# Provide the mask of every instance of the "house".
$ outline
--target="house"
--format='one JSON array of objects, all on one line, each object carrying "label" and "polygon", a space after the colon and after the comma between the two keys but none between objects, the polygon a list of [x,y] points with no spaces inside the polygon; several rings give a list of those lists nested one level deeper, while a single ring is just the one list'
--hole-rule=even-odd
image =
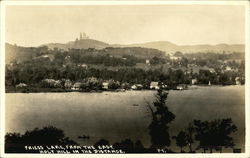
[{"label": "house", "polygon": [[203,70],[207,70],[211,73],[215,73],[215,69],[213,68],[211,68],[207,66],[203,66],[202,68]]},{"label": "house", "polygon": [[121,88],[126,90],[127,89],[131,88],[130,87],[129,83],[126,82],[121,84]]},{"label": "house", "polygon": [[197,79],[192,79],[191,82],[192,85],[197,84],[198,80],[197,82]]},{"label": "house", "polygon": [[53,56],[55,55],[50,54],[46,54],[41,56],[43,58],[47,58],[51,61],[53,61],[55,57]]},{"label": "house", "polygon": [[137,88],[137,86],[136,85],[132,85],[131,88],[132,90],[136,90]]},{"label": "house", "polygon": [[84,68],[88,68],[89,67],[85,64],[79,64],[76,66]]},{"label": "house", "polygon": [[182,55],[181,55],[176,52],[175,53],[173,52],[169,54],[170,59],[173,60],[180,60],[182,57]]},{"label": "house", "polygon": [[226,66],[225,71],[232,71],[232,68],[230,66]]},{"label": "house", "polygon": [[81,88],[81,84],[83,83],[79,82],[76,82],[72,87],[71,89],[74,90],[80,90]]},{"label": "house", "polygon": [[54,85],[55,88],[61,88],[62,86],[61,81],[59,80],[55,80]]},{"label": "house", "polygon": [[150,89],[156,89],[156,90],[160,89],[160,87],[158,83],[159,82],[151,82],[150,85]]},{"label": "house", "polygon": [[170,56],[170,59],[173,60],[180,60],[181,58],[182,57]]},{"label": "house", "polygon": [[42,86],[45,88],[55,88],[60,87],[60,81],[59,80],[49,79],[45,79],[43,80],[42,81]]},{"label": "house", "polygon": [[178,90],[183,90],[187,88],[188,87],[184,84],[180,84],[175,88]]},{"label": "house", "polygon": [[68,54],[65,58],[65,60],[70,60],[70,56]]},{"label": "house", "polygon": [[65,80],[65,81],[64,85],[65,89],[70,89],[72,86],[72,82],[69,80]]},{"label": "house", "polygon": [[240,77],[236,77],[235,80],[235,84],[237,85],[241,85],[241,82]]},{"label": "house", "polygon": [[53,79],[45,79],[42,81],[49,83],[54,83],[56,81]]},{"label": "house", "polygon": [[23,83],[18,83],[20,84],[16,85],[16,89],[17,88],[27,87],[27,84]]},{"label": "house", "polygon": [[107,82],[103,82],[102,84],[102,88],[107,90],[109,86],[109,83]]},{"label": "house", "polygon": [[164,89],[167,89],[168,86],[165,84],[163,82],[161,87]]},{"label": "house", "polygon": [[136,84],[132,86],[131,89],[134,90],[141,90],[143,87],[144,86],[140,84]]}]

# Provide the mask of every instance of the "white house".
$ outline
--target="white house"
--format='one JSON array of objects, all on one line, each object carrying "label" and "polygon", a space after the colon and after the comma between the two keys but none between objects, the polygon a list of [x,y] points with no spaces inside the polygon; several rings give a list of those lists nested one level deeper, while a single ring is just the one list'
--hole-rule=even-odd
[{"label": "white house", "polygon": [[226,66],[225,71],[232,71],[232,68],[230,66]]},{"label": "white house", "polygon": [[139,90],[143,88],[143,85],[139,84],[136,84],[130,87],[132,88],[130,89],[135,90]]},{"label": "white house", "polygon": [[103,82],[102,84],[102,88],[107,90],[109,85],[109,83],[107,82]]},{"label": "white house", "polygon": [[81,88],[81,82],[76,82],[72,87],[71,89],[74,90],[80,90]]},{"label": "white house", "polygon": [[183,84],[179,84],[176,88],[178,90],[183,90],[187,88],[187,85]]},{"label": "white house", "polygon": [[235,80],[235,84],[237,85],[241,85],[240,77],[236,77]]},{"label": "white house", "polygon": [[156,90],[160,89],[158,82],[151,82],[150,85],[150,89],[156,89]]},{"label": "white house", "polygon": [[27,84],[23,83],[19,83],[19,84],[15,86],[18,88],[27,87]]},{"label": "white house", "polygon": [[198,80],[197,82],[197,79],[192,79],[191,81],[192,85],[197,84]]}]

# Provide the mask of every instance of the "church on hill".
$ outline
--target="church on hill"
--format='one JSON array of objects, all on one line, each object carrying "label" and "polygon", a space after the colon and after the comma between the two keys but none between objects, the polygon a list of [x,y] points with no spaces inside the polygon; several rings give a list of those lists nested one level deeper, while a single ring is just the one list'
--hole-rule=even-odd
[{"label": "church on hill", "polygon": [[79,38],[80,39],[76,38],[76,41],[81,40],[89,39],[89,36],[85,35],[87,34],[83,32],[82,33],[80,32]]}]

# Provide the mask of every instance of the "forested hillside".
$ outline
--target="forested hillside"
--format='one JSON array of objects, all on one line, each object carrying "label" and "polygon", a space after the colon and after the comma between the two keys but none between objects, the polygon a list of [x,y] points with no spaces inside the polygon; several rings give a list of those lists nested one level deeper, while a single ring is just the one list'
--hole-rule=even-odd
[{"label": "forested hillside", "polygon": [[[245,76],[244,72],[245,68],[244,54],[240,53],[200,53],[184,54],[180,51],[173,54],[169,54],[155,49],[132,47],[126,48],[115,48],[109,47],[102,49],[96,49],[92,48],[84,49],[68,49],[67,51],[59,49],[49,49],[45,46],[41,47],[31,47],[27,48],[10,45],[7,44],[6,51],[6,82],[7,89],[16,86],[21,83],[33,87],[43,87],[43,81],[48,79],[52,80],[56,80],[61,83],[63,81],[68,80],[73,83],[78,82],[89,82],[89,78],[94,78],[95,82],[100,86],[102,82],[111,80],[117,84],[117,89],[123,84],[130,86],[134,84],[140,84],[145,88],[149,88],[150,82],[160,82],[173,88],[180,84],[191,84],[194,79],[196,84],[220,84],[227,85],[239,83],[244,84]],[[59,88],[65,87],[59,84]]]}]

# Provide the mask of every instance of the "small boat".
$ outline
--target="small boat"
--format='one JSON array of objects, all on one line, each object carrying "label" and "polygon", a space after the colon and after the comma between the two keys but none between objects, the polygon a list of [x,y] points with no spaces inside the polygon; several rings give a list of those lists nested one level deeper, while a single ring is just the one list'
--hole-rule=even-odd
[{"label": "small boat", "polygon": [[82,135],[84,136],[78,136],[79,139],[90,139],[90,136]]},{"label": "small boat", "polygon": [[211,86],[211,82],[209,81],[208,85]]}]

